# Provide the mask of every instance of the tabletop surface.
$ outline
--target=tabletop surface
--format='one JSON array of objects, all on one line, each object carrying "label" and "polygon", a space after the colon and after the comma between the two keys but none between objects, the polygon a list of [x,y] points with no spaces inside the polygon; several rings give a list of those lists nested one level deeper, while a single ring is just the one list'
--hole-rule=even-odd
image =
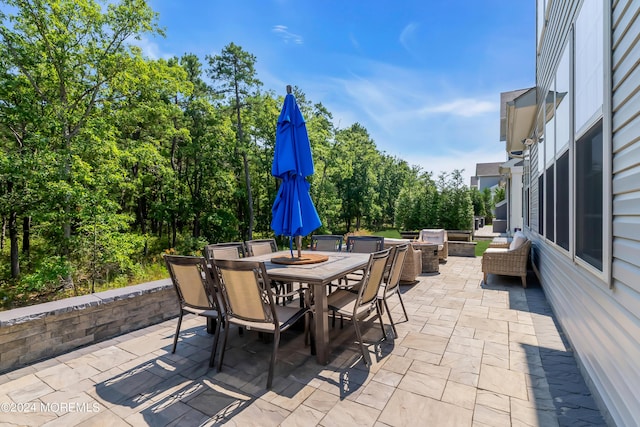
[{"label": "tabletop surface", "polygon": [[282,251],[258,256],[243,258],[245,260],[263,261],[270,277],[277,280],[287,280],[300,281],[312,284],[327,284],[336,279],[343,276],[347,273],[366,267],[370,254],[341,252],[303,251],[303,254],[308,253],[319,254],[328,256],[328,260],[320,263],[299,265],[287,265],[272,263],[271,259],[290,255],[290,251]]}]

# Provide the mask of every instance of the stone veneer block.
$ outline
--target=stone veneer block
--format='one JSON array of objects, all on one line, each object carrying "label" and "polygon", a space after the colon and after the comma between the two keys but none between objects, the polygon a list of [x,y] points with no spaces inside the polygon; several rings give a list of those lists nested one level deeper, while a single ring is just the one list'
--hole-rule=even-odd
[{"label": "stone veneer block", "polygon": [[107,339],[169,319],[178,315],[179,305],[170,278],[157,281],[76,297],[0,312],[0,344],[2,348],[0,355],[0,372],[14,369],[44,358],[53,357],[73,349]]},{"label": "stone veneer block", "polygon": [[458,241],[452,241],[450,240],[448,244],[449,256],[471,257],[475,257],[475,250],[476,242]]}]

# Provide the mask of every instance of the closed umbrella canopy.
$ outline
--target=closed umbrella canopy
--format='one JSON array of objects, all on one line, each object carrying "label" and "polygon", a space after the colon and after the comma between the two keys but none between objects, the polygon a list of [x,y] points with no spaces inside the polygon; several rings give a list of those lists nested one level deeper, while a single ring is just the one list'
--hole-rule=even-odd
[{"label": "closed umbrella canopy", "polygon": [[283,107],[277,123],[276,142],[272,167],[272,175],[282,180],[272,208],[272,218],[271,227],[277,235],[281,235],[293,237],[307,235],[320,226],[321,222],[309,193],[310,186],[305,177],[312,175],[314,171],[313,162],[309,140],[304,119],[294,97],[290,92],[290,87],[287,87],[288,94],[286,95]]}]

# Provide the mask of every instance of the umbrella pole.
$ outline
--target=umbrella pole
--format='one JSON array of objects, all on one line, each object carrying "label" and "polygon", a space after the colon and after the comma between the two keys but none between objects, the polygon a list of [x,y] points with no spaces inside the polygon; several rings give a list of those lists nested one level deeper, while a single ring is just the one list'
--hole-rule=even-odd
[{"label": "umbrella pole", "polygon": [[296,242],[298,250],[298,259],[301,259],[302,257],[301,252],[302,240],[302,236],[296,236]]}]

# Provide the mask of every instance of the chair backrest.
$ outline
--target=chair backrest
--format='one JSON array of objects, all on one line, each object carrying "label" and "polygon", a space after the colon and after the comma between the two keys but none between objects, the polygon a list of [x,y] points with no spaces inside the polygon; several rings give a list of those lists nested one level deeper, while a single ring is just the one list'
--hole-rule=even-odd
[{"label": "chair backrest", "polygon": [[164,255],[165,262],[170,275],[175,289],[178,295],[181,305],[204,310],[214,309],[218,310],[217,299],[215,296],[215,289],[213,281],[204,258],[200,257],[172,255]]},{"label": "chair backrest", "polygon": [[245,256],[244,246],[243,242],[229,242],[227,243],[210,244],[205,246],[203,252],[206,259],[210,262],[214,259],[239,259]]},{"label": "chair backrest", "polygon": [[380,251],[384,249],[384,237],[378,236],[347,236],[347,251],[351,252],[360,253],[371,253]]},{"label": "chair backrest", "polygon": [[249,256],[254,256],[263,255],[275,252],[278,250],[277,245],[274,239],[254,239],[246,242],[246,246],[247,250]]},{"label": "chair backrest", "polygon": [[263,262],[232,260],[221,260],[215,259],[212,266],[217,286],[225,302],[226,316],[247,321],[278,325],[273,295],[266,269]]},{"label": "chair backrest", "polygon": [[518,248],[524,243],[527,241],[527,238],[523,232],[519,231],[514,234],[514,235],[509,247],[509,250],[513,250]]},{"label": "chair backrest", "polygon": [[387,260],[388,260],[390,249],[376,252],[371,254],[367,265],[359,292],[357,302],[354,307],[354,317],[359,309],[358,308],[369,304],[373,304],[377,299],[378,292],[385,273]]},{"label": "chair backrest", "polygon": [[439,244],[443,244],[447,239],[447,233],[445,229],[421,229],[419,236],[418,241],[428,243]]},{"label": "chair backrest", "polygon": [[311,240],[311,250],[323,251],[336,252],[340,252],[342,249],[343,237],[340,235],[312,235]]},{"label": "chair backrest", "polygon": [[399,284],[404,264],[405,259],[408,252],[409,247],[409,243],[405,243],[394,246],[394,250],[391,258],[391,263],[390,272],[386,283],[386,287],[385,291],[388,292],[393,291]]}]

